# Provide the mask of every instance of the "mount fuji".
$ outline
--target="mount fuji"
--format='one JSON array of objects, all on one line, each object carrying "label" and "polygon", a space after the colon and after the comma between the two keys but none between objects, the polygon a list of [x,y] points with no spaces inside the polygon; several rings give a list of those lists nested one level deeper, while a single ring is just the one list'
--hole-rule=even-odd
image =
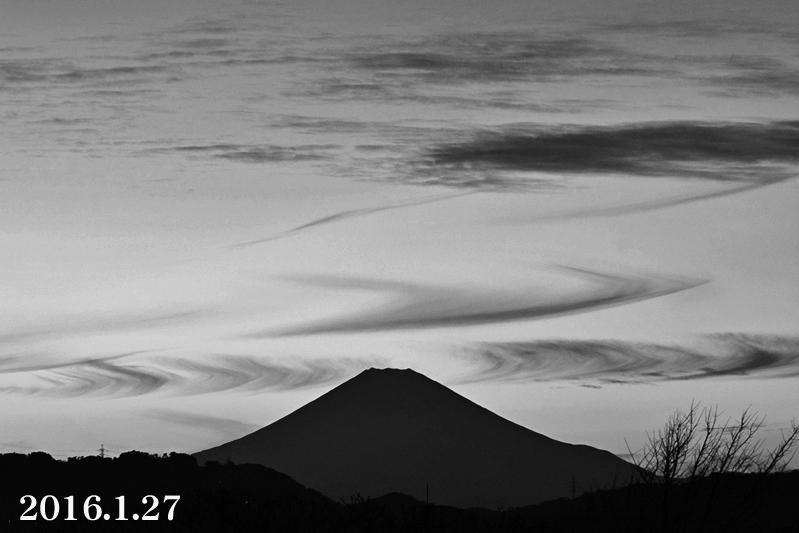
[{"label": "mount fuji", "polygon": [[200,464],[211,460],[261,464],[287,474],[301,483],[335,499],[358,494],[365,497],[377,497],[392,492],[401,492],[422,500],[459,507],[507,507],[528,505],[594,489],[625,484],[631,480],[635,471],[634,466],[609,452],[588,446],[560,442],[514,423],[476,404],[443,385],[409,369],[368,369],[281,419],[237,440],[194,454]]}]

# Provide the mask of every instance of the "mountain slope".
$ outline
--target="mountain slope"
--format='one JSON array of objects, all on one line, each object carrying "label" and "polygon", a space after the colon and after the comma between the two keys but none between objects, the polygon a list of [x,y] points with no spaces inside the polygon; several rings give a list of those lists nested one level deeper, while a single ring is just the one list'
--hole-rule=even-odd
[{"label": "mountain slope", "polygon": [[483,408],[442,385],[412,370],[369,369],[278,421],[238,440],[194,454],[200,463],[210,460],[263,464],[289,475],[301,483],[334,498],[356,494],[374,497],[391,492],[402,492],[424,501],[428,485],[431,502],[463,507],[476,506],[490,507],[526,505],[571,494],[573,481],[579,491],[629,480],[633,467],[610,453],[587,446],[562,443],[513,423]]}]

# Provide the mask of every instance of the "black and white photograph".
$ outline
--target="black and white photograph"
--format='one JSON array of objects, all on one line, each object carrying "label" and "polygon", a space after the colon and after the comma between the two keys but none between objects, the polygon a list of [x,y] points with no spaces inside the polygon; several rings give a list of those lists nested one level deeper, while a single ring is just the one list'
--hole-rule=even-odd
[{"label": "black and white photograph", "polygon": [[0,531],[7,532],[649,532],[799,532],[799,143],[799,3],[795,0],[128,0],[0,0]]}]

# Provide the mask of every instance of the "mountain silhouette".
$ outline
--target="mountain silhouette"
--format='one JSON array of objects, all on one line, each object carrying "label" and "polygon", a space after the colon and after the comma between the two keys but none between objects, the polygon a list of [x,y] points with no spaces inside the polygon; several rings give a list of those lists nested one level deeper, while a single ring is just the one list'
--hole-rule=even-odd
[{"label": "mountain silhouette", "polygon": [[409,369],[369,369],[274,423],[234,441],[193,454],[201,464],[210,460],[261,464],[287,474],[301,483],[336,499],[355,495],[377,497],[393,492],[402,492],[424,501],[428,490],[430,502],[462,507],[522,506],[630,481],[633,466],[608,452],[584,445],[574,445],[555,440],[508,421],[421,374]]}]

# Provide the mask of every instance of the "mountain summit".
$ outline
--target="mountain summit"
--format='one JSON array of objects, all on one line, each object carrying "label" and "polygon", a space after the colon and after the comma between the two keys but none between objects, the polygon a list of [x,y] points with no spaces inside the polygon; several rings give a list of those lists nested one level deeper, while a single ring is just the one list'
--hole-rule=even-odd
[{"label": "mountain summit", "polygon": [[583,445],[574,445],[554,440],[509,421],[463,397],[446,387],[410,369],[369,369],[281,419],[240,439],[194,454],[200,463],[211,460],[262,464],[289,475],[301,483],[336,499],[359,493],[363,496],[377,497],[390,492],[402,492],[424,501],[428,487],[431,502],[462,507],[520,506],[571,495],[574,486],[578,492],[629,480],[633,466],[609,452]]}]

